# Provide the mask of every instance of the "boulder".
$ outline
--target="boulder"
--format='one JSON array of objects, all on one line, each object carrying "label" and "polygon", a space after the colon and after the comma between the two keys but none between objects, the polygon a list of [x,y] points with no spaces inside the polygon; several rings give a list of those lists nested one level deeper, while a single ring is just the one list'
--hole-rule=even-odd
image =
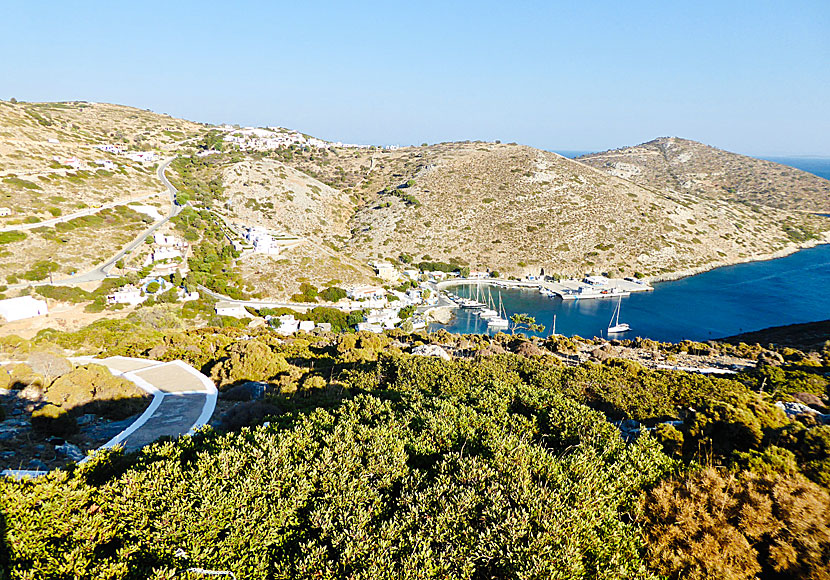
[{"label": "boulder", "polygon": [[264,398],[267,386],[266,383],[254,381],[248,381],[234,386],[220,394],[220,398],[224,400],[235,401],[245,401],[258,400]]},{"label": "boulder", "polygon": [[439,345],[428,344],[415,347],[412,351],[412,355],[417,356],[428,356],[441,358],[445,360],[451,360],[452,357]]},{"label": "boulder", "polygon": [[790,418],[804,414],[810,414],[819,415],[818,411],[804,404],[796,402],[788,402],[779,401],[774,404],[775,406],[781,409]]},{"label": "boulder", "polygon": [[801,392],[793,394],[792,396],[795,401],[811,407],[821,412],[827,412],[827,407],[822,398],[812,393]]},{"label": "boulder", "polygon": [[85,458],[85,454],[81,450],[80,448],[73,444],[66,441],[63,445],[57,446],[55,448],[56,453],[76,462],[83,460]]}]

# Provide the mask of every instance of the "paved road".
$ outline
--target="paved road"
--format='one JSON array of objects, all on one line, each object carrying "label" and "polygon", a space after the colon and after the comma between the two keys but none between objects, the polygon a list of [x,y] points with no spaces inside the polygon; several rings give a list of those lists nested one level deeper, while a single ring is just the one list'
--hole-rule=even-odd
[{"label": "paved road", "polygon": [[170,158],[161,163],[157,170],[157,175],[167,189],[170,197],[171,207],[168,216],[153,224],[130,243],[109,259],[91,270],[59,280],[43,280],[38,282],[9,285],[9,289],[22,288],[28,286],[55,285],[74,285],[94,281],[101,281],[108,277],[116,262],[142,244],[147,237],[154,234],[157,230],[171,219],[180,213],[183,207],[176,205],[175,198],[177,191],[173,185],[168,181],[164,172],[174,158]]},{"label": "paved road", "polygon": [[199,291],[217,300],[237,305],[245,306],[258,309],[261,308],[288,308],[302,312],[305,312],[317,306],[323,306],[323,304],[313,303],[278,302],[258,300],[236,300],[212,291],[201,285],[198,285]]},{"label": "paved road", "polygon": [[106,366],[114,374],[133,382],[153,396],[153,400],[147,410],[132,424],[100,448],[111,448],[117,445],[123,445],[126,452],[136,451],[162,437],[176,437],[192,433],[209,421],[215,409],[218,391],[210,379],[183,361],[164,362],[127,357],[111,357],[104,359],[94,359],[90,357],[75,359],[83,364],[91,362]]},{"label": "paved road", "polygon": [[80,217],[91,215],[107,209],[122,205],[143,201],[159,195],[159,191],[153,193],[144,195],[139,197],[106,203],[97,207],[85,209],[68,215],[32,223],[16,224],[3,227],[0,232],[19,230],[29,230],[41,227],[51,227],[58,223],[65,222]]}]

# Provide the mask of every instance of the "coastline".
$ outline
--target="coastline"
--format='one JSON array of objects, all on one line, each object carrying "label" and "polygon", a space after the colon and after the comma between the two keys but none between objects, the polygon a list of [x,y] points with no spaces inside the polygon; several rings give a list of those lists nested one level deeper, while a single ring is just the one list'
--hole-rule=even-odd
[{"label": "coastline", "polygon": [[762,254],[758,256],[744,258],[734,261],[715,262],[707,265],[652,276],[648,276],[642,279],[650,284],[660,282],[666,282],[673,281],[703,273],[723,267],[731,266],[753,262],[759,262],[772,260],[782,258],[793,254],[799,251],[816,247],[820,245],[830,244],[830,231],[825,231],[822,238],[810,240],[797,244],[793,244],[782,249],[768,254]]}]

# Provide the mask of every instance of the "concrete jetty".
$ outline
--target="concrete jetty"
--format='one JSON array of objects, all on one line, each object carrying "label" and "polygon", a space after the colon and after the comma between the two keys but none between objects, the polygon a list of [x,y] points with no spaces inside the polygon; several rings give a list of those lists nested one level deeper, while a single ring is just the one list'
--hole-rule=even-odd
[{"label": "concrete jetty", "polygon": [[565,301],[576,300],[614,298],[638,292],[654,291],[654,288],[644,282],[633,279],[626,279],[608,278],[601,276],[588,276],[581,280],[575,279],[567,279],[554,281],[548,280],[505,280],[488,278],[482,279],[463,279],[459,278],[441,282],[436,285],[439,290],[444,290],[450,286],[479,284],[503,288],[524,289],[537,289],[540,293],[552,297],[558,297]]}]

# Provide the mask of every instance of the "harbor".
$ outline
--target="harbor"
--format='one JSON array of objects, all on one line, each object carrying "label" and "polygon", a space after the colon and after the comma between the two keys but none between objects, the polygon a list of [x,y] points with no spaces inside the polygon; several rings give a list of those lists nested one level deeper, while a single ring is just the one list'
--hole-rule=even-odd
[{"label": "harbor", "polygon": [[[619,279],[593,275],[585,277],[581,280],[575,279],[550,280],[544,279],[509,280],[493,279],[455,279],[436,284],[440,291],[455,286],[491,287],[510,289],[535,289],[544,296],[552,298],[559,298],[565,301],[600,299],[623,297],[636,293],[654,291],[653,287],[642,281],[632,278]],[[464,307],[463,303],[457,302],[459,306]]]},{"label": "harbor", "polygon": [[[541,288],[556,291],[578,289],[580,281],[559,281],[453,280],[440,284],[444,291],[467,299],[486,292],[498,306],[499,294],[508,319],[517,312],[527,314],[546,327],[544,331],[528,333],[547,337],[552,331],[567,336],[626,338],[639,337],[671,342],[687,339],[704,341],[769,327],[821,320],[830,318],[830,293],[804,293],[803,288],[822,288],[830,285],[830,245],[820,245],[778,259],[727,266],[678,280],[655,283],[653,293],[650,285],[638,285],[630,280],[614,281],[612,286],[631,293],[625,296],[611,295],[610,299],[562,299],[541,294]],[[448,324],[431,323],[430,330],[442,329],[459,334],[479,333],[492,334],[498,331],[473,311],[446,300],[444,305],[453,308],[454,317]],[[618,322],[630,325],[630,330],[622,334],[609,334],[609,326],[617,326]]]}]

